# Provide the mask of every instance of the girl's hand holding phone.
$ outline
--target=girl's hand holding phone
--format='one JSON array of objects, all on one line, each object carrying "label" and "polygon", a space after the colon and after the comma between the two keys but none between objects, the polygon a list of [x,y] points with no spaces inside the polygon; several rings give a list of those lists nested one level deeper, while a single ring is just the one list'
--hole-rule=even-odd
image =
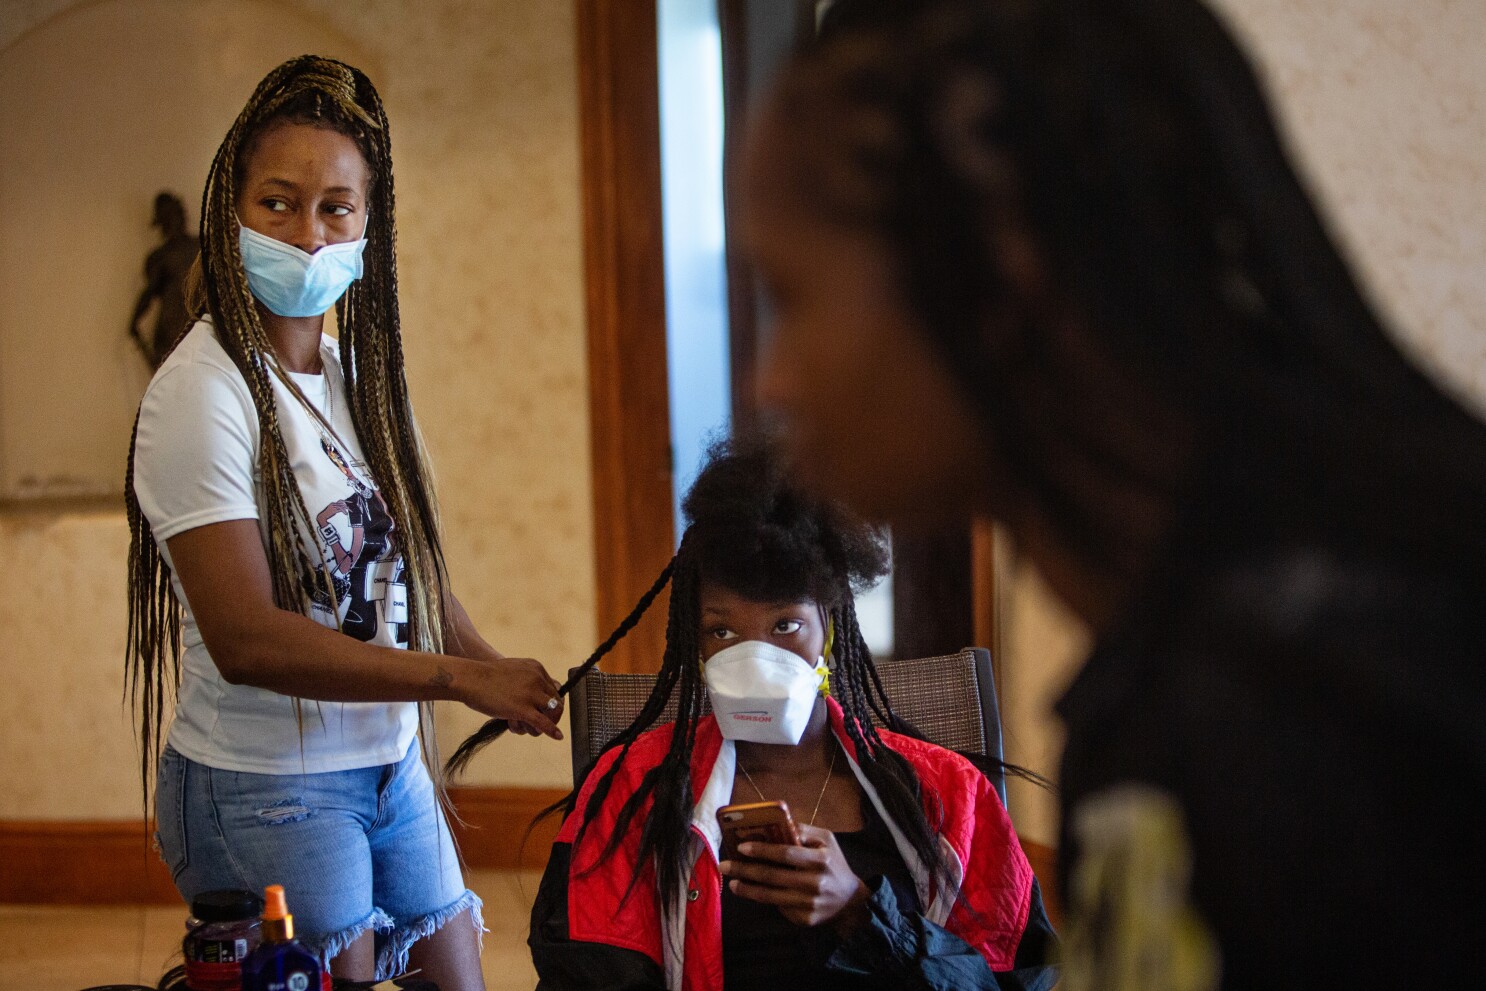
[{"label": "girl's hand holding phone", "polygon": [[822,828],[802,824],[797,827],[802,844],[798,846],[765,843],[754,841],[744,842],[738,847],[739,859],[723,861],[719,867],[734,895],[774,906],[792,923],[803,926],[815,926],[830,922],[847,931],[862,920],[870,892],[864,882],[853,873],[832,832]]}]

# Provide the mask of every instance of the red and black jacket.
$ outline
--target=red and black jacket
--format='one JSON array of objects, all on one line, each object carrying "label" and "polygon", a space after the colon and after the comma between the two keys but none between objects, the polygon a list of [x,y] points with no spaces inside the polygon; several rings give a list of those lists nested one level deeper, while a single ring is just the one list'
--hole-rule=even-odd
[{"label": "red and black jacket", "polygon": [[[640,830],[649,808],[641,809],[617,849],[605,858],[602,854],[622,804],[635,791],[645,771],[659,764],[669,745],[672,725],[658,727],[636,740],[595,817],[574,847],[591,789],[618,757],[618,749],[606,753],[593,770],[557,840],[534,908],[529,941],[543,988],[722,991],[721,877],[717,867],[720,838],[715,813],[732,795],[735,752],[710,715],[698,725],[692,764],[694,862],[681,897],[682,913],[667,931],[652,864],[637,866]],[[910,762],[941,819],[940,840],[956,886],[940,891],[856,764],[840,707],[830,699],[830,721],[864,793],[885,822],[917,888],[922,912],[900,910],[889,885],[879,885],[869,904],[873,922],[850,941],[861,942],[851,967],[882,977],[884,987],[1048,988],[1057,980],[1046,960],[1052,937],[1036,883],[1005,810],[990,781],[963,757],[923,741],[881,730],[882,741]]]}]

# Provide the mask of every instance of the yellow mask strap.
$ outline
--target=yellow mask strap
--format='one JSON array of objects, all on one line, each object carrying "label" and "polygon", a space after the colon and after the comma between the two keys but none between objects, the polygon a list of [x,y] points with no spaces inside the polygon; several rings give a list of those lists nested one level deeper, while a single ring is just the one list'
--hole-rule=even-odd
[{"label": "yellow mask strap", "polygon": [[822,682],[819,692],[820,697],[830,697],[830,671],[827,661],[831,656],[834,644],[835,631],[833,618],[827,616],[826,623],[826,636],[822,659],[816,670],[821,674]]}]

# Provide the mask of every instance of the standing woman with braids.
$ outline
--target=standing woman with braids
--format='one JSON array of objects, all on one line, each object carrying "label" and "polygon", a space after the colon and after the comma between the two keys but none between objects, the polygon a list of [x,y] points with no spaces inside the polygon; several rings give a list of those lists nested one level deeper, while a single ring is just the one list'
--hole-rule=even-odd
[{"label": "standing woman with braids", "polygon": [[[886,569],[885,548],[871,526],[790,487],[770,446],[752,443],[715,447],[683,504],[688,526],[672,566],[666,649],[656,687],[637,720],[611,742],[578,792],[563,803],[568,815],[555,844],[532,913],[530,938],[540,988],[726,991],[761,989],[1048,989],[1057,978],[1049,963],[1052,935],[1035,880],[993,784],[966,759],[915,737],[893,714],[858,626],[852,592],[875,581]],[[737,860],[719,862],[719,807],[779,799],[793,810],[803,846],[741,843]],[[763,672],[775,684],[790,682],[790,704],[777,722],[761,730],[749,683]],[[675,723],[657,725],[668,698],[680,704]],[[873,714],[900,732],[874,729]],[[660,585],[635,610],[643,613]]]},{"label": "standing woman with braids", "polygon": [[[129,684],[141,711],[145,779],[159,760],[156,799],[160,850],[186,900],[208,889],[284,885],[300,936],[339,976],[367,980],[416,967],[447,991],[484,988],[479,966],[480,902],[465,886],[441,803],[444,788],[425,769],[438,767],[430,703],[455,699],[524,731],[558,737],[556,684],[535,660],[505,658],[482,639],[447,585],[429,473],[406,391],[396,290],[395,221],[389,126],[380,99],[364,73],[336,61],[306,55],[283,64],[263,79],[211,163],[204,196],[196,322],[174,347],[142,400],[130,457],[128,507],[131,529]],[[323,334],[324,313],[336,305],[339,343]],[[162,749],[161,726],[172,688],[178,699]]]}]

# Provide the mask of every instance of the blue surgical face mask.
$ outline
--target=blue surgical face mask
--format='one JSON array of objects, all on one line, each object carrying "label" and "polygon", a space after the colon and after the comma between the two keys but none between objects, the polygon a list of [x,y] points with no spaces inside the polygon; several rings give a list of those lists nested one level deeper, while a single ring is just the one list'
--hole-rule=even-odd
[{"label": "blue surgical face mask", "polygon": [[276,315],[287,317],[308,317],[323,314],[344,294],[352,282],[363,275],[363,253],[367,242],[364,227],[362,237],[354,241],[325,245],[312,255],[240,224],[240,251],[249,286],[254,296]]}]

